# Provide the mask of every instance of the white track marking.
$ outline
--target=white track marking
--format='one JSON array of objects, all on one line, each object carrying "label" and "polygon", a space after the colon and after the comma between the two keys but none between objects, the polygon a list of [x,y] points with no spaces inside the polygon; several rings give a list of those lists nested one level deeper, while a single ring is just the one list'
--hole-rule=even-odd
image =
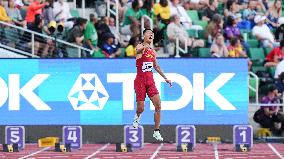
[{"label": "white track marking", "polygon": [[217,145],[214,146],[214,143],[213,146],[215,159],[219,159],[218,150]]},{"label": "white track marking", "polygon": [[155,158],[162,147],[163,145],[163,143],[160,144],[160,145],[153,154],[150,159],[154,159]]},{"label": "white track marking", "polygon": [[50,148],[51,147],[46,147],[40,150],[30,154],[22,157],[18,159],[23,159],[33,156],[46,150]]},{"label": "white track marking", "polygon": [[284,159],[284,158],[273,146],[269,143],[267,144],[270,148],[280,159]]},{"label": "white track marking", "polygon": [[96,151],[92,154],[86,157],[85,159],[88,159],[95,156],[97,154],[108,147],[109,146],[109,142],[108,144],[106,144],[102,147]]}]

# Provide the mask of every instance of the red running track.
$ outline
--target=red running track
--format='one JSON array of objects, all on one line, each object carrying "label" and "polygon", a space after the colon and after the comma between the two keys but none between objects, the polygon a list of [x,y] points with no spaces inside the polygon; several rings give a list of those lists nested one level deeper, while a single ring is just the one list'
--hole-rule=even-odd
[{"label": "red running track", "polygon": [[146,143],[143,149],[137,149],[132,152],[128,153],[121,153],[115,152],[115,144],[85,144],[81,150],[73,150],[72,152],[66,153],[53,152],[54,147],[46,148],[44,149],[40,148],[35,144],[28,144],[25,149],[19,152],[15,153],[8,153],[0,152],[0,158],[7,159],[58,159],[65,159],[63,158],[70,159],[132,159],[190,159],[188,158],[197,159],[213,159],[217,158],[222,159],[267,159],[265,158],[274,159],[284,159],[284,144],[255,144],[250,152],[233,152],[233,144],[219,144],[217,152],[213,150],[213,146],[208,144],[197,144],[193,152],[181,153],[183,152],[175,152],[176,149],[175,144],[152,144]]}]

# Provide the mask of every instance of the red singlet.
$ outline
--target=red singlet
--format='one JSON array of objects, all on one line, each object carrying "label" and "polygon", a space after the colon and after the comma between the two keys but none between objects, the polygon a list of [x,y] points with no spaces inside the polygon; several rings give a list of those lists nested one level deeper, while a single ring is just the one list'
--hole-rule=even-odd
[{"label": "red singlet", "polygon": [[134,81],[134,87],[136,94],[136,101],[144,101],[146,97],[146,92],[149,98],[155,96],[153,95],[159,94],[159,93],[155,85],[152,69],[153,69],[153,64],[155,60],[155,55],[154,51],[150,48],[148,48],[144,50],[144,51],[141,58],[137,59],[136,60],[137,73],[136,78]]}]

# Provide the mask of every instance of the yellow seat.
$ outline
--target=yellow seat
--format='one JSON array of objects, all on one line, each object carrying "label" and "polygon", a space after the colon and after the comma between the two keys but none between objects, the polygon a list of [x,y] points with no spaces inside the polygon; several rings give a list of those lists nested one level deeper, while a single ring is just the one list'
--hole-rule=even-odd
[{"label": "yellow seat", "polygon": [[256,133],[258,137],[265,137],[272,136],[272,132],[267,128],[262,128],[258,129]]}]

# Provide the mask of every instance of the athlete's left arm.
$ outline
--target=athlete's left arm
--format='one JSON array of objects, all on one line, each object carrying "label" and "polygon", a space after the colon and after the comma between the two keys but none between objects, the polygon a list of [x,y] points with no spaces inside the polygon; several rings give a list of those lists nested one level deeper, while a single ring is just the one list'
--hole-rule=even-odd
[{"label": "athlete's left arm", "polygon": [[172,84],[172,81],[168,79],[167,78],[163,72],[158,64],[156,57],[153,63],[154,64],[154,68],[165,80],[170,86],[171,88]]}]

